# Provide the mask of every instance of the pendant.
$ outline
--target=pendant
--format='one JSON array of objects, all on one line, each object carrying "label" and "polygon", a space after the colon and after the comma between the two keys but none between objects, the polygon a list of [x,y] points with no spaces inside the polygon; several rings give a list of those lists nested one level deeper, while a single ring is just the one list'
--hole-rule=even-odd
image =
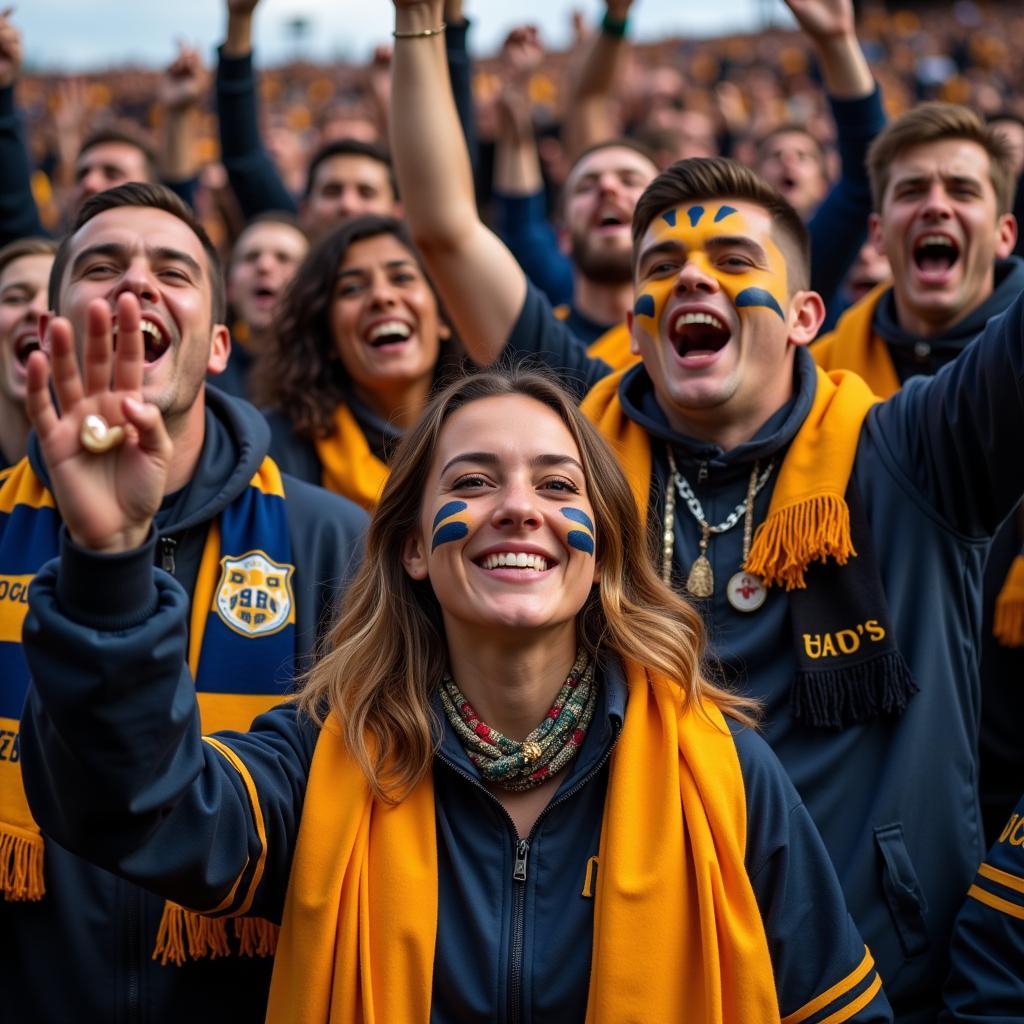
[{"label": "pendant", "polygon": [[756,611],[763,605],[767,597],[767,589],[760,578],[742,570],[733,575],[729,580],[727,586],[727,598],[732,607],[739,611],[747,613]]},{"label": "pendant", "polygon": [[714,588],[714,581],[712,567],[706,556],[702,552],[693,563],[690,569],[686,584],[687,590],[692,596],[699,598],[708,598],[712,596]]}]

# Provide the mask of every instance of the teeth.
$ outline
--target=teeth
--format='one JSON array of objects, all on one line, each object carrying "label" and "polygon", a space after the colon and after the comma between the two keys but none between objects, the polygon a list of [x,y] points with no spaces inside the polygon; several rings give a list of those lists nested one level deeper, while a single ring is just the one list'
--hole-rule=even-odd
[{"label": "teeth", "polygon": [[955,248],[954,244],[948,237],[936,234],[922,237],[917,244],[918,248],[930,245],[933,246],[942,246],[950,248]]},{"label": "teeth", "polygon": [[381,337],[385,336],[396,335],[407,339],[412,333],[411,329],[407,324],[396,320],[379,324],[370,330],[367,336],[369,341],[372,342]]},{"label": "teeth", "polygon": [[[159,327],[151,321],[146,320],[142,320],[140,324],[140,331],[145,334],[149,334],[158,340],[162,338],[162,333]],[[112,336],[116,337],[118,335],[119,325],[115,322],[112,327]]]},{"label": "teeth", "polygon": [[526,568],[544,572],[548,567],[548,560],[541,555],[519,552],[501,552],[488,555],[482,560],[481,567],[487,570],[503,567]]},{"label": "teeth", "polygon": [[706,324],[720,330],[725,330],[725,325],[717,318],[710,314],[699,312],[684,313],[680,315],[675,322],[675,331],[681,331],[686,325],[699,324]]}]

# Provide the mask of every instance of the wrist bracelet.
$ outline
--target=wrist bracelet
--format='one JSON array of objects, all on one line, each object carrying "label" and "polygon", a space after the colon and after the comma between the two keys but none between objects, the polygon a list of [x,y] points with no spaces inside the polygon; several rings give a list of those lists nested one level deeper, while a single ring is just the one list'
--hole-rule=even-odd
[{"label": "wrist bracelet", "polygon": [[447,26],[443,21],[438,27],[421,31],[405,32],[393,31],[392,36],[397,39],[424,38],[435,36],[444,32]]},{"label": "wrist bracelet", "polygon": [[602,20],[600,28],[603,33],[618,38],[624,38],[626,34],[628,19],[624,18],[620,20],[613,18],[610,14],[606,12]]}]

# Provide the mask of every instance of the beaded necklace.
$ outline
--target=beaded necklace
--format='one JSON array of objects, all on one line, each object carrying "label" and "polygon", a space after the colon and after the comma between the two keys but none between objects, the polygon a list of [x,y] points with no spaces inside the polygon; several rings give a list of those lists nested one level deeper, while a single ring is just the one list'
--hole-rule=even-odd
[{"label": "beaded necklace", "polygon": [[556,774],[571,761],[580,748],[594,713],[598,689],[594,682],[594,667],[586,651],[580,647],[570,673],[542,723],[521,742],[514,741],[484,723],[448,673],[444,675],[439,695],[446,715],[460,739],[468,756],[486,781],[513,792],[520,792],[535,788]]}]

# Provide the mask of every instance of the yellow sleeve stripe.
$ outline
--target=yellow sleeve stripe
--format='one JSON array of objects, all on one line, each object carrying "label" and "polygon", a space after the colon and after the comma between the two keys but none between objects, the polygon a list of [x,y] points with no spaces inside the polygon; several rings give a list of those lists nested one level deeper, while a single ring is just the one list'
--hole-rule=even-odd
[{"label": "yellow sleeve stripe", "polygon": [[872,984],[859,996],[846,1006],[832,1014],[820,1022],[820,1024],[841,1024],[851,1018],[872,1001],[882,987],[881,977],[876,973]]},{"label": "yellow sleeve stripe", "polygon": [[985,863],[979,867],[978,874],[986,878],[996,882],[1012,890],[1024,894],[1024,878],[1003,871],[995,868]]},{"label": "yellow sleeve stripe", "polygon": [[1013,917],[1024,920],[1024,907],[1010,902],[987,891],[973,884],[968,892],[969,896],[990,907]]},{"label": "yellow sleeve stripe", "polygon": [[[224,756],[239,774],[248,793],[255,826],[260,844],[260,852],[247,893],[241,904],[233,912],[233,916],[248,913],[265,869],[267,846],[266,830],[258,793],[254,782],[244,763],[232,749],[212,736],[203,736],[202,739]],[[206,913],[215,913],[225,909],[233,899],[235,891],[241,879],[241,875],[225,901],[218,907]]]},{"label": "yellow sleeve stripe", "polygon": [[[850,974],[826,991],[793,1013],[783,1018],[780,1024],[800,1024],[852,989],[865,978],[874,965],[874,961],[869,949],[865,945],[865,956],[856,969]],[[836,1017],[837,1021],[848,1019],[845,1017]],[[846,1012],[841,1009],[840,1013]]]}]

